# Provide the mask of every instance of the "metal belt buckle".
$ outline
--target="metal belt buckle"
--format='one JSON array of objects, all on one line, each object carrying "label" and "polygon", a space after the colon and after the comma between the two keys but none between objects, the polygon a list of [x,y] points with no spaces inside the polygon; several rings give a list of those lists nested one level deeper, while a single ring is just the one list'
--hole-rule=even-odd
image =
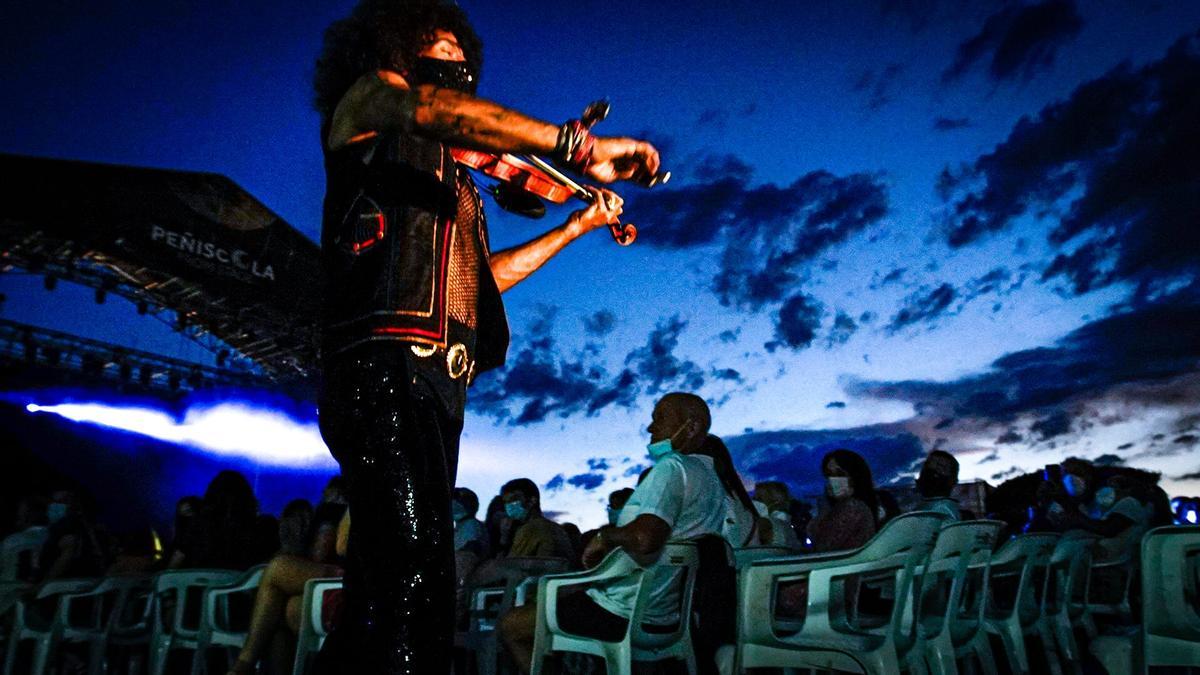
[{"label": "metal belt buckle", "polygon": [[469,360],[466,347],[461,343],[456,343],[448,348],[446,359],[448,373],[451,379],[457,379],[466,374],[472,365]]}]

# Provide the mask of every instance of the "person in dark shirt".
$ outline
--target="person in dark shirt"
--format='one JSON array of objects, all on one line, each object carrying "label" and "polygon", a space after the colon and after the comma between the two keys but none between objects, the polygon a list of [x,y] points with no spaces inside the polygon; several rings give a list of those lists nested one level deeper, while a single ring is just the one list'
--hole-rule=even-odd
[{"label": "person in dark shirt", "polygon": [[225,469],[215,476],[206,490],[200,509],[187,526],[187,531],[181,534],[179,545],[168,564],[168,568],[216,568],[242,570],[266,561],[256,541],[257,528],[258,502],[248,481],[241,473]]}]

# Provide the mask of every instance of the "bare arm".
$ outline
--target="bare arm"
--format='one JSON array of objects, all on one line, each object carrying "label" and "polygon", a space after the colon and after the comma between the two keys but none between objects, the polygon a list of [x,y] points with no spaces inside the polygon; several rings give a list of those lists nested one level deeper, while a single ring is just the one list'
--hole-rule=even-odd
[{"label": "bare arm", "polygon": [[[557,145],[559,128],[487,100],[456,91],[424,85],[412,89],[401,75],[391,71],[382,70],[365,74],[345,94],[334,112],[326,144],[329,150],[337,150],[386,132],[401,130],[489,152],[551,154]],[[659,169],[659,154],[650,144],[632,139],[596,137],[588,175],[603,182],[653,176]]]},{"label": "bare arm", "polygon": [[526,243],[491,254],[490,267],[499,289],[503,293],[526,278],[575,239],[602,225],[616,222],[623,209],[623,200],[616,194],[606,190],[596,190],[597,199],[588,208],[572,213],[566,223]]},{"label": "bare arm", "polygon": [[641,565],[652,564],[669,539],[671,528],[663,519],[651,514],[642,514],[623,527],[604,527],[592,541],[583,555],[585,566],[591,567],[600,561],[604,555],[615,548],[622,548]]}]

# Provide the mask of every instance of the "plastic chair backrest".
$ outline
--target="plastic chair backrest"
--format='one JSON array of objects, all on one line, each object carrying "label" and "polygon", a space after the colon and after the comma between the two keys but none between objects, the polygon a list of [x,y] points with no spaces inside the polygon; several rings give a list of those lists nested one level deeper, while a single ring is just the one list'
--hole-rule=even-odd
[{"label": "plastic chair backrest", "polygon": [[[643,576],[630,624],[631,644],[643,649],[657,649],[677,642],[689,631],[692,603],[699,561],[698,545],[688,542],[671,542],[666,545],[657,562],[643,572]],[[673,630],[646,632],[645,615],[654,608],[655,600],[662,600],[651,596],[657,584],[652,582],[668,576],[672,577],[671,586],[678,594],[677,604],[672,611],[678,611],[679,619]]]},{"label": "plastic chair backrest", "polygon": [[1047,615],[1054,616],[1062,612],[1071,612],[1073,606],[1080,607],[1086,602],[1088,576],[1094,549],[1099,536],[1084,532],[1068,532],[1060,538],[1050,556],[1046,591],[1042,603],[1042,612]]},{"label": "plastic chair backrest", "polygon": [[1152,665],[1149,658],[1155,636],[1200,644],[1200,590],[1197,586],[1200,563],[1200,526],[1168,526],[1151,529],[1143,538],[1141,543],[1142,575],[1143,630],[1147,638],[1147,666]]},{"label": "plastic chair backrest", "polygon": [[801,554],[801,551],[783,546],[768,545],[737,548],[733,549],[735,568],[739,570],[756,561],[773,558],[789,557]]},{"label": "plastic chair backrest", "polygon": [[[1007,542],[994,553],[990,562],[992,584],[988,602],[993,613],[1003,613],[1018,612],[1023,622],[1033,622],[1040,614],[1040,605],[1045,587],[1046,575],[1051,555],[1060,537],[1053,533],[1032,533],[1018,535]],[[1011,609],[1006,602],[1003,606],[997,602],[999,587],[995,582],[998,578],[1016,576],[1016,581],[1011,598],[1006,594],[1004,600],[1011,600]]]},{"label": "plastic chair backrest", "polygon": [[[204,589],[211,586],[228,584],[237,579],[242,573],[234,570],[212,569],[194,569],[190,570],[171,570],[162,572],[157,575],[154,582],[153,625],[156,630],[160,630],[177,638],[194,639],[198,636],[200,617],[199,609]],[[168,596],[174,596],[174,604],[169,622],[167,620],[165,602]]]},{"label": "plastic chair backrest", "polygon": [[992,520],[949,522],[940,530],[928,560],[921,571],[916,607],[918,627],[922,635],[927,636],[939,633],[955,623],[978,622],[982,621],[983,605],[982,599],[965,609],[963,603],[972,564],[977,567],[989,560],[997,538],[1004,523]]},{"label": "plastic chair backrest", "polygon": [[35,527],[9,535],[0,544],[0,581],[22,581],[22,572],[31,573],[37,569],[41,550],[46,541],[48,529],[44,527]]},{"label": "plastic chair backrest", "polygon": [[311,579],[305,583],[301,607],[301,619],[292,670],[293,675],[304,675],[308,672],[313,655],[320,650],[327,635],[323,614],[325,593],[343,588],[343,579],[338,577]]}]

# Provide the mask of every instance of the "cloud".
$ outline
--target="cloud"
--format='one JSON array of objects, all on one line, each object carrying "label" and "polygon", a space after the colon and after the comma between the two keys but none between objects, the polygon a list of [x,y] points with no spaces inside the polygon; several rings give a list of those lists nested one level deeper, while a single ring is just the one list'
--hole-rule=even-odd
[{"label": "cloud", "polygon": [[565,478],[563,474],[558,474],[549,481],[544,486],[546,490],[553,492],[562,489],[565,483]]},{"label": "cloud", "polygon": [[945,132],[957,130],[973,126],[969,118],[951,118],[938,116],[932,123],[932,128],[936,131]]},{"label": "cloud", "polygon": [[896,89],[901,83],[905,66],[898,63],[890,63],[885,66],[877,73],[872,67],[862,72],[855,81],[851,88],[855,92],[867,94],[865,106],[868,111],[876,111],[884,107],[894,99]]},{"label": "cloud", "polygon": [[837,345],[842,345],[849,341],[849,340],[858,329],[858,323],[850,316],[846,313],[839,310],[836,315],[834,321],[827,338],[827,346],[831,348]]},{"label": "cloud", "polygon": [[786,300],[775,317],[775,337],[778,344],[797,350],[808,347],[816,337],[824,312],[824,307],[809,294],[797,294]]},{"label": "cloud", "polygon": [[842,401],[832,401],[828,403],[824,406],[828,409],[842,409],[846,408],[846,403]]},{"label": "cloud", "polygon": [[[1049,439],[1061,429],[1064,419],[1052,413],[1077,396],[1096,398],[1115,386],[1136,383],[1159,383],[1195,373],[1200,353],[1200,289],[1185,289],[1157,304],[1130,309],[1087,323],[1050,346],[1012,352],[994,361],[986,371],[947,382],[916,380],[880,382],[850,380],[845,387],[848,393],[877,398],[910,401],[926,416],[967,416],[1005,423],[1021,413],[1039,412],[1040,422],[1031,430]],[[1175,394],[1150,391],[1145,392],[1127,391],[1122,397],[1127,401],[1139,395],[1156,404],[1177,405],[1181,402]]]},{"label": "cloud", "polygon": [[966,166],[943,171],[939,188],[946,201],[945,225],[947,240],[953,248],[970,244],[989,234],[1011,228],[1020,218],[1053,218],[1047,241],[1060,251],[1044,270],[1042,281],[1063,279],[1072,293],[1080,294],[1121,281],[1135,281],[1147,295],[1158,284],[1200,273],[1200,164],[1193,160],[1200,147],[1200,106],[1194,93],[1200,89],[1200,34],[1199,30],[1173,43],[1163,58],[1136,69],[1126,63],[1077,88],[1065,101],[1056,102],[1019,121],[1004,141]]},{"label": "cloud", "polygon": [[731,116],[730,112],[726,110],[718,108],[709,108],[702,111],[697,117],[696,124],[699,127],[711,127],[719,130],[725,128]]},{"label": "cloud", "polygon": [[590,335],[597,337],[602,337],[611,332],[616,322],[615,314],[609,310],[599,310],[583,318],[584,327],[586,332]]},{"label": "cloud", "polygon": [[680,336],[688,324],[677,316],[661,319],[647,337],[646,343],[631,350],[626,356],[622,369],[614,375],[604,366],[597,345],[589,344],[575,354],[564,354],[553,339],[554,309],[543,307],[526,334],[535,336],[512,354],[504,367],[481,377],[469,393],[468,404],[472,411],[513,426],[524,426],[543,422],[552,417],[567,418],[576,415],[591,416],[610,406],[633,407],[642,396],[653,396],[672,390],[701,392],[709,382],[720,383],[726,388],[742,383],[741,373],[731,368],[712,368],[707,371],[697,364],[676,354]]},{"label": "cloud", "polygon": [[741,332],[740,326],[738,329],[727,329],[722,331],[718,336],[719,340],[724,344],[731,344],[737,342]]},{"label": "cloud", "polygon": [[669,249],[721,245],[713,288],[722,304],[755,311],[783,300],[806,273],[808,266],[822,253],[881,220],[888,212],[888,189],[878,174],[860,173],[838,176],[823,170],[811,171],[786,184],[767,183],[751,184],[751,168],[736,156],[726,155],[699,160],[692,180],[682,187],[669,187],[633,194],[626,209],[651,225],[643,228],[643,243]]},{"label": "cloud", "polygon": [[949,83],[959,79],[972,69],[976,64],[990,59],[987,69],[988,76],[995,81],[1028,80],[1053,65],[1057,52],[1080,32],[1084,22],[1072,0],[1046,0],[1037,4],[1007,6],[987,18],[979,33],[959,45],[954,62],[942,73],[942,83]]},{"label": "cloud", "polygon": [[1069,414],[1065,410],[1059,409],[1053,411],[1048,415],[1034,422],[1030,427],[1030,431],[1037,434],[1042,441],[1048,440],[1068,433],[1071,429],[1072,420]]},{"label": "cloud", "polygon": [[862,455],[871,467],[876,484],[883,485],[912,472],[925,455],[925,450],[918,437],[898,425],[873,425],[853,428],[829,430],[786,430],[753,432],[725,438],[739,472],[753,481],[779,480],[788,484],[797,496],[821,493],[823,483],[819,463],[825,453],[838,448],[848,448]]},{"label": "cloud", "polygon": [[567,484],[588,491],[592,491],[601,486],[605,480],[605,475],[601,473],[583,473],[571,477],[566,480]]},{"label": "cloud", "polygon": [[930,289],[926,287],[910,295],[906,298],[902,307],[892,318],[889,323],[887,329],[890,333],[894,333],[914,324],[931,321],[945,314],[959,294],[954,287],[947,283],[943,283],[935,288]]}]

